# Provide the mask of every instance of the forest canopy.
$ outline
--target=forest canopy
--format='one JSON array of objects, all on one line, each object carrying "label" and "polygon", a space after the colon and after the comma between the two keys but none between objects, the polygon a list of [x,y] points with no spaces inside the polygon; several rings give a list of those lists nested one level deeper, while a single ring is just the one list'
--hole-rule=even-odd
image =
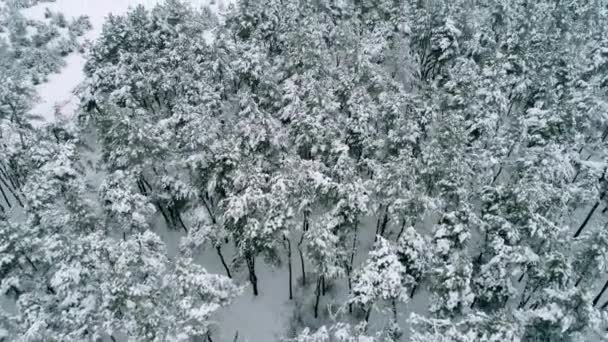
[{"label": "forest canopy", "polygon": [[[214,314],[240,296],[257,296],[267,290],[259,284],[259,266],[267,264],[283,273],[293,307],[292,327],[285,327],[284,340],[297,342],[366,341],[461,342],[605,340],[607,336],[608,204],[605,196],[608,189],[608,4],[603,1],[455,0],[239,0],[221,15],[179,0],[167,0],[153,8],[134,7],[125,15],[109,15],[99,38],[86,50],[85,80],[78,93],[81,103],[77,117],[33,129],[29,111],[36,98],[32,86],[58,67],[69,40],[53,43],[53,24],[30,39],[23,20],[0,15],[11,41],[0,40],[0,87],[0,212],[0,290],[16,305],[12,310],[0,305],[0,341],[80,341],[102,339],[144,341],[214,341]],[[83,17],[68,24],[51,12],[52,22],[79,37],[90,26]],[[199,262],[202,250],[212,250],[225,274],[210,274]],[[172,252],[161,230],[179,232],[178,249]],[[33,68],[28,60],[40,53],[51,54]]]}]

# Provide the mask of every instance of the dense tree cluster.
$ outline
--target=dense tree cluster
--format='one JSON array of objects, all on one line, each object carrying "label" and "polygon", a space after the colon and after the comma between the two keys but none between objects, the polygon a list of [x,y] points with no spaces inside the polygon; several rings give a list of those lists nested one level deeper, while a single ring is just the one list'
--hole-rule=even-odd
[{"label": "dense tree cluster", "polygon": [[[32,150],[20,156],[18,164],[28,175],[12,177],[23,193],[26,220],[18,224],[5,219],[1,249],[2,291],[17,298],[18,314],[6,313],[6,330],[31,339],[77,340],[119,332],[137,340],[184,340],[209,336],[209,316],[240,291],[229,279],[244,266],[254,296],[259,294],[257,265],[287,263],[290,300],[297,285],[313,298],[307,308],[317,323],[294,337],[294,341],[578,341],[605,334],[605,301],[608,242],[606,220],[608,109],[608,7],[603,1],[484,1],[444,0],[240,1],[220,19],[207,9],[197,10],[178,0],[168,0],[150,11],[139,5],[124,16],[110,16],[88,56],[78,127],[53,126],[31,139]],[[94,133],[105,175],[97,197],[88,195],[79,149],[83,135]],[[170,258],[151,221],[157,212],[167,227],[184,232],[177,257]],[[228,277],[207,274],[192,258],[203,248],[214,248]],[[34,93],[7,91],[11,98],[0,103],[9,116],[12,102],[25,113]],[[337,313],[323,307],[331,291],[341,286],[349,293]],[[428,296],[424,308],[410,307],[416,296]],[[7,131],[17,141],[21,131],[18,123]],[[234,259],[224,256],[227,245],[235,248]],[[328,317],[357,324],[328,323]]]}]

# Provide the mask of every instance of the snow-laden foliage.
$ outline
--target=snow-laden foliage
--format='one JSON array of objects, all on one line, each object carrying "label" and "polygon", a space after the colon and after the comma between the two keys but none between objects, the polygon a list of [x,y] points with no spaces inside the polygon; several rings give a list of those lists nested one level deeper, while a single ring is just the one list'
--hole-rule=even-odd
[{"label": "snow-laden foliage", "polygon": [[[313,313],[315,333],[306,327],[295,341],[513,341],[573,341],[606,337],[606,258],[608,239],[605,235],[607,178],[608,14],[603,1],[483,1],[446,0],[238,1],[220,16],[178,0],[168,0],[152,9],[137,6],[124,15],[109,15],[98,40],[88,50],[77,125],[58,123],[38,132],[31,127],[29,112],[35,100],[33,85],[61,66],[61,56],[77,48],[74,43],[90,25],[85,17],[71,20],[49,10],[45,22],[29,22],[18,11],[34,1],[2,1],[0,47],[0,222],[0,268],[3,292],[17,303],[17,311],[0,311],[0,338],[83,340],[124,334],[134,340],[167,340],[210,339],[210,315],[240,291],[227,277],[208,274],[194,260],[206,247],[214,248],[228,278],[247,279],[256,295],[260,294],[258,266],[262,261],[288,270],[284,280],[291,298]],[[81,138],[92,138],[100,151],[101,186],[95,190],[88,182]],[[160,222],[184,235],[175,257],[171,258],[156,230]],[[326,319],[363,322],[359,325],[328,325]],[[412,326],[409,334],[402,332],[404,322]]]}]

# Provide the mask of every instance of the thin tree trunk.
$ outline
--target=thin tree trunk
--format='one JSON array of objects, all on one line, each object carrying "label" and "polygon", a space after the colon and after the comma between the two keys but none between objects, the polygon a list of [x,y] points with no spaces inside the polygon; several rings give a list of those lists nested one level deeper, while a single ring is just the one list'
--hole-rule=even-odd
[{"label": "thin tree trunk", "polygon": [[284,238],[287,243],[288,264],[288,274],[289,280],[288,278],[289,292],[289,299],[291,300],[293,299],[292,278],[292,258],[291,245],[290,240],[286,237]]},{"label": "thin tree trunk", "polygon": [[[532,291],[530,293],[526,299],[525,296],[525,290],[524,293],[522,295],[522,300],[520,301],[519,308],[524,308],[528,303],[531,299],[536,291],[539,289],[540,285],[536,285]],[[527,288],[527,285],[526,286]]]},{"label": "thin tree trunk", "polygon": [[258,290],[257,277],[255,270],[255,257],[251,256],[247,256],[246,259],[249,275],[249,279],[252,285],[253,289],[253,294],[254,296],[258,296],[259,294]]},{"label": "thin tree trunk", "polygon": [[[356,218],[355,223],[351,253],[348,267],[347,268],[347,276],[349,293],[353,292],[352,291],[352,269],[353,271],[354,258],[356,253],[356,249],[358,238],[358,218]],[[349,302],[349,313],[353,314],[352,313],[352,303]]]},{"label": "thin tree trunk", "polygon": [[[503,170],[504,165],[501,165],[498,171],[492,180],[491,185],[494,185],[496,181],[497,181]],[[510,157],[515,147],[515,144],[513,144],[510,149],[507,155],[507,158],[511,158]]]},{"label": "thin tree trunk", "polygon": [[394,321],[396,322],[397,320],[397,307],[395,298],[392,298],[391,301],[391,305],[393,316]]},{"label": "thin tree trunk", "polygon": [[[575,183],[581,171],[581,168],[579,167],[576,172],[572,180],[571,179],[571,183]],[[585,159],[586,161],[590,159],[592,155],[593,154],[589,154],[589,156]]]},{"label": "thin tree trunk", "polygon": [[13,178],[6,172],[2,166],[0,166],[0,174],[6,178],[11,184],[14,189],[18,190],[19,188],[16,184]]},{"label": "thin tree trunk", "polygon": [[17,194],[12,188],[4,179],[3,177],[0,177],[0,181],[6,186],[9,191],[17,201],[21,207],[24,207],[24,205],[20,198]]},{"label": "thin tree trunk", "polygon": [[604,293],[608,288],[608,280],[607,280],[601,290],[598,294],[594,299],[593,302],[592,301],[594,307],[595,307],[601,298]]},{"label": "thin tree trunk", "polygon": [[321,292],[322,296],[325,296],[326,289],[325,282],[325,278],[323,275],[321,278]]},{"label": "thin tree trunk", "polygon": [[388,212],[389,206],[387,205],[385,209],[385,210],[382,222],[380,228],[380,236],[383,237],[384,237],[385,231],[389,221]]},{"label": "thin tree trunk", "polygon": [[600,205],[600,201],[597,201],[592,208],[588,214],[583,222],[577,230],[574,235],[574,238],[578,237],[582,232],[590,220],[593,215],[595,211],[598,207]]},{"label": "thin tree trunk", "polygon": [[298,250],[300,259],[302,274],[302,285],[305,286],[306,286],[306,276],[305,265],[303,255],[303,253],[300,247],[300,244],[298,244]]},{"label": "thin tree trunk", "polygon": [[216,248],[217,253],[226,272],[227,276],[230,278],[232,278],[232,276],[229,268],[225,260],[221,250],[221,246],[219,244]]},{"label": "thin tree trunk", "polygon": [[406,223],[405,219],[404,218],[402,225],[398,234],[395,241],[398,242],[403,233],[405,229]]},{"label": "thin tree trunk", "polygon": [[367,331],[367,327],[370,319],[372,308],[371,304],[370,307],[367,309],[365,319],[366,325],[366,329]]},{"label": "thin tree trunk", "polygon": [[304,235],[308,228],[307,215],[308,214],[304,214],[304,218],[303,222],[302,231],[299,242],[298,241],[297,247],[299,254],[301,264],[302,276],[302,285],[306,287],[306,275],[304,259],[302,249],[301,251],[301,246],[303,242],[304,238]]},{"label": "thin tree trunk", "polygon": [[[382,217],[382,213],[377,219],[376,229],[375,231],[374,242],[376,242],[379,234],[380,234],[380,229]],[[381,208],[381,211],[384,210],[382,206]]]},{"label": "thin tree trunk", "polygon": [[112,342],[116,342],[116,340],[114,336],[112,335],[110,335],[110,340],[111,338]]},{"label": "thin tree trunk", "polygon": [[6,203],[9,208],[9,209],[13,207],[12,206],[8,198],[1,185],[0,186],[0,192]]},{"label": "thin tree trunk", "polygon": [[315,295],[314,314],[314,318],[318,318],[318,310],[321,292],[321,282],[322,276],[319,276],[317,280],[317,282],[315,291]]},{"label": "thin tree trunk", "polygon": [[181,216],[180,212],[175,209],[174,208],[174,213],[177,219],[181,226],[184,230],[187,234],[188,232],[188,230],[183,221],[181,217]]},{"label": "thin tree trunk", "polygon": [[174,228],[173,224],[169,217],[161,205],[157,203],[156,206],[157,208],[161,213],[169,229],[170,228]]},{"label": "thin tree trunk", "polygon": [[418,284],[415,284],[412,288],[411,292],[410,293],[410,298],[413,298],[417,290],[418,286]]}]

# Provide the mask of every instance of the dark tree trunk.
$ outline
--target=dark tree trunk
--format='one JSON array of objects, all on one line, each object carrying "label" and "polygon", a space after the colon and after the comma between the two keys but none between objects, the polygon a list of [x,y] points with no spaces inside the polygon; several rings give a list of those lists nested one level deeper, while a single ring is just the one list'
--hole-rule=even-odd
[{"label": "dark tree trunk", "polygon": [[378,234],[382,237],[384,237],[385,231],[389,221],[388,211],[389,207],[387,206],[385,210],[384,214],[380,228],[380,234]]},{"label": "dark tree trunk", "polygon": [[582,232],[590,220],[593,215],[595,211],[598,207],[600,205],[600,201],[597,201],[587,215],[585,219],[578,229],[577,230],[574,235],[574,238],[578,237]]},{"label": "dark tree trunk", "polygon": [[521,282],[527,273],[528,269],[527,268],[525,269],[524,270],[518,279],[518,282]]},{"label": "dark tree trunk", "polygon": [[603,286],[601,290],[598,294],[594,299],[593,302],[592,301],[594,307],[595,307],[608,287],[608,279]]},{"label": "dark tree trunk", "polygon": [[[380,234],[380,229],[382,221],[383,214],[380,214],[380,216],[378,216],[376,226],[375,234],[374,238],[374,242],[376,242],[379,234]],[[382,206],[381,208],[381,212],[384,210]]]},{"label": "dark tree trunk", "polygon": [[168,228],[174,228],[173,223],[169,216],[167,214],[164,209],[160,204],[156,203],[156,206],[157,208],[161,213],[166,223]]},{"label": "dark tree trunk", "polygon": [[319,276],[317,280],[317,282],[315,291],[315,295],[314,314],[314,318],[318,318],[318,309],[320,300],[321,292],[321,282],[322,276]]},{"label": "dark tree trunk", "polygon": [[406,223],[405,219],[404,219],[399,232],[395,240],[397,243],[404,232],[406,224]]},{"label": "dark tree trunk", "polygon": [[13,207],[12,206],[5,192],[4,191],[2,186],[0,184],[0,192],[6,203],[9,209]]},{"label": "dark tree trunk", "polygon": [[216,248],[217,253],[226,272],[227,276],[230,278],[232,278],[232,276],[229,268],[224,258],[223,254],[221,250],[221,246],[217,245]]},{"label": "dark tree trunk", "polygon": [[4,178],[5,177],[0,176],[0,182],[2,182],[6,188],[15,198],[21,207],[23,208],[23,202],[21,202],[21,198],[17,195],[17,193],[13,188]]},{"label": "dark tree trunk", "polygon": [[290,240],[286,237],[283,239],[285,239],[287,247],[288,263],[288,274],[289,280],[288,278],[289,294],[289,299],[291,300],[293,299],[293,295],[292,274],[292,259],[291,244]]},{"label": "dark tree trunk", "polygon": [[182,228],[187,234],[188,232],[188,230],[183,221],[181,217],[181,216],[180,212],[176,209],[174,209],[174,212],[177,220],[180,224]]},{"label": "dark tree trunk", "polygon": [[525,289],[523,295],[522,293],[522,298],[518,307],[520,308],[524,308],[529,302],[533,296],[536,291],[540,288],[540,285],[536,285],[534,288],[526,298],[526,293]]},{"label": "dark tree trunk", "polygon": [[410,298],[413,298],[417,290],[418,286],[418,284],[415,284],[412,288],[410,294]]},{"label": "dark tree trunk", "polygon": [[297,247],[299,254],[301,266],[302,274],[302,285],[306,287],[306,275],[304,259],[303,254],[301,247],[302,244],[304,239],[304,234],[308,229],[308,223],[307,214],[304,214],[304,218],[303,222],[302,231],[299,242],[298,241]]},{"label": "dark tree trunk", "polygon": [[298,244],[298,250],[300,259],[302,274],[302,285],[305,286],[306,286],[306,276],[305,265],[304,260],[303,253],[300,247],[300,244]]},{"label": "dark tree trunk", "polygon": [[478,299],[479,298],[475,297],[470,306],[471,309],[474,308],[475,304],[477,303]]},{"label": "dark tree trunk", "polygon": [[[349,264],[347,268],[347,276],[349,293],[352,292],[352,275],[355,253],[356,255],[356,250],[358,238],[358,217],[355,221],[354,231],[350,257]],[[349,313],[353,314],[352,313],[352,303],[349,303]]]},{"label": "dark tree trunk", "polygon": [[322,296],[325,296],[326,291],[326,287],[325,278],[323,275],[321,278],[321,292]]},{"label": "dark tree trunk", "polygon": [[14,189],[18,190],[19,188],[15,181],[15,179],[8,174],[0,164],[0,174],[6,178],[11,184]]},{"label": "dark tree trunk", "polygon": [[395,298],[392,298],[391,301],[391,305],[393,316],[394,321],[396,322],[397,320],[397,307]]},{"label": "dark tree trunk", "polygon": [[249,275],[249,279],[252,285],[253,291],[253,295],[255,296],[259,296],[257,280],[258,281],[255,269],[255,257],[251,256],[247,256],[246,259]]}]

